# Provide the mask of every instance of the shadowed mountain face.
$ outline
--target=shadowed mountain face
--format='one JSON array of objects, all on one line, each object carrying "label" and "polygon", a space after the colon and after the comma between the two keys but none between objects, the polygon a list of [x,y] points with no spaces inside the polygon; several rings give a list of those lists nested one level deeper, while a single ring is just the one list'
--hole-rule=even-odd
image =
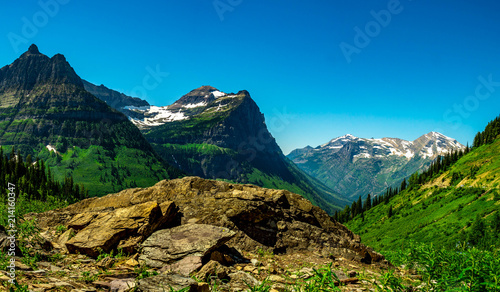
[{"label": "shadowed mountain face", "polygon": [[[57,178],[61,179],[68,173],[72,173],[77,183],[84,183],[92,194],[103,194],[136,185],[146,186],[155,183],[158,179],[167,178],[171,170],[157,155],[135,126],[125,116],[85,90],[83,82],[68,63],[63,55],[58,54],[50,58],[40,53],[36,46],[32,45],[29,50],[11,64],[0,69],[0,146],[7,147],[13,146],[21,152],[45,159]],[[120,161],[119,157],[128,157]]]},{"label": "shadowed mountain face", "polygon": [[315,148],[309,147],[294,150],[287,156],[302,170],[321,181],[334,190],[352,201],[356,200],[359,196],[363,198],[370,194],[378,194],[384,191],[387,187],[398,186],[402,180],[417,171],[426,169],[435,158],[450,151],[465,148],[454,139],[435,132],[431,132],[420,137],[414,141],[407,141],[396,138],[368,139],[355,137],[350,134],[333,139],[329,142]]},{"label": "shadowed mountain face", "polygon": [[149,103],[146,101],[135,97],[131,97],[124,94],[108,88],[103,85],[98,86],[84,80],[82,80],[85,89],[92,94],[101,100],[105,102],[110,106],[124,113],[128,114],[130,111],[126,109],[127,106],[140,107],[148,107]]},{"label": "shadowed mountain face", "polygon": [[141,130],[146,138],[166,161],[188,173],[205,178],[222,179],[243,183],[252,183],[263,187],[286,189],[301,194],[329,212],[347,203],[322,184],[308,176],[287,159],[268,130],[262,113],[247,91],[227,94],[209,86],[203,86],[190,92],[171,105],[164,107],[153,106],[140,108],[132,106],[128,107],[133,113],[129,117]]}]

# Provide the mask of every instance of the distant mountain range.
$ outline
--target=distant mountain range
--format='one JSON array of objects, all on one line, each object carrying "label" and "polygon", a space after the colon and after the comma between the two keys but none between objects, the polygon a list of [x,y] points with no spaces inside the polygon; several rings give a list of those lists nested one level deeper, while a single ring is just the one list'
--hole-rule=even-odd
[{"label": "distant mountain range", "polygon": [[398,186],[402,180],[417,171],[425,169],[438,155],[446,153],[452,150],[462,149],[465,147],[453,139],[439,133],[431,132],[413,141],[408,141],[396,138],[369,139],[356,137],[349,134],[333,139],[327,143],[314,148],[310,146],[292,151],[287,157],[293,161],[298,167],[328,186],[338,193],[352,201],[356,200],[359,196],[363,198],[370,194],[375,195],[381,193],[389,186]]}]

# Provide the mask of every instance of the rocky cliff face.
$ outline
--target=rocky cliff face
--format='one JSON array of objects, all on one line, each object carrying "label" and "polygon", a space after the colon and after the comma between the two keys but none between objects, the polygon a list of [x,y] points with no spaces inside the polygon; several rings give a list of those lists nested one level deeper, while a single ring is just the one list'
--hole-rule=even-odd
[{"label": "rocky cliff face", "polygon": [[292,151],[287,157],[293,161],[296,165],[310,175],[318,179],[339,193],[351,200],[355,200],[360,196],[364,198],[368,194],[376,195],[391,186],[399,186],[402,180],[417,171],[425,169],[438,155],[442,155],[450,151],[463,149],[465,147],[453,139],[439,133],[431,132],[420,137],[412,142],[396,138],[368,139],[347,135],[333,139],[327,143],[314,148],[310,146]]},{"label": "rocky cliff face", "polygon": [[[162,181],[152,187],[143,189],[131,189],[99,198],[87,199],[63,209],[32,215],[38,219],[38,225],[43,231],[42,235],[48,243],[44,244],[57,252],[88,255],[95,258],[101,253],[108,253],[120,247],[140,262],[129,264],[153,267],[161,273],[145,282],[134,283],[146,291],[147,285],[160,286],[155,281],[167,281],[166,277],[172,277],[173,273],[187,276],[195,274],[200,276],[217,269],[221,278],[230,279],[227,288],[235,287],[242,275],[237,271],[251,263],[247,256],[260,250],[276,256],[275,261],[291,258],[299,259],[304,255],[310,261],[348,261],[352,267],[361,265],[378,266],[385,263],[382,256],[360,242],[360,238],[303,197],[287,191],[266,189],[250,185],[240,185],[191,177]],[[69,228],[66,233],[58,235],[55,228],[62,226]],[[274,275],[285,271],[272,265],[264,269],[276,269]],[[259,273],[254,273],[248,280],[259,282],[252,277]],[[68,233],[74,233],[74,237],[68,237]],[[248,267],[244,271],[256,270]],[[258,276],[266,277],[265,272]]]}]

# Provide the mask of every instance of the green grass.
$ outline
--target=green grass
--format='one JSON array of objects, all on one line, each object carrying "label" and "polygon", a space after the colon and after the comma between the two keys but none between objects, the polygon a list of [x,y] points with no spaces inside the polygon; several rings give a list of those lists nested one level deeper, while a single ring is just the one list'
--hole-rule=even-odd
[{"label": "green grass", "polygon": [[414,243],[410,241],[402,248],[395,251],[384,252],[388,259],[396,266],[403,266],[407,269],[416,270],[422,277],[423,288],[417,291],[500,291],[500,248],[493,251],[486,251],[473,248],[465,248],[461,247],[451,250],[450,249],[438,248],[431,244]]},{"label": "green grass", "polygon": [[[35,200],[28,199],[24,194],[20,194],[16,202],[16,208],[15,215],[19,218],[23,218],[27,214],[32,212],[35,213],[40,213],[51,210],[62,208],[68,206],[68,202],[63,201],[52,196],[48,196],[47,200],[43,201]],[[0,225],[5,226],[9,226],[7,221],[9,213],[8,212],[8,207],[6,202],[0,202]]]}]

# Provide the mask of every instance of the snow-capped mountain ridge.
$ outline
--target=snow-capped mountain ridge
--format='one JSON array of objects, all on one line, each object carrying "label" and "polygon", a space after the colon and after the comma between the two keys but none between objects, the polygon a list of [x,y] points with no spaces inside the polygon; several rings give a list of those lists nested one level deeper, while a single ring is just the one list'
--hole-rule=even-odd
[{"label": "snow-capped mountain ridge", "polygon": [[429,158],[444,154],[452,150],[462,149],[465,147],[454,139],[437,132],[430,132],[420,137],[413,141],[408,141],[397,138],[389,138],[387,137],[379,139],[369,138],[361,138],[348,134],[333,139],[326,143],[314,148],[314,151],[327,151],[333,154],[341,150],[347,144],[355,142],[359,145],[359,152],[353,158],[361,158],[382,157],[390,155],[403,156],[410,159],[418,155],[424,158]]},{"label": "snow-capped mountain ridge", "polygon": [[166,123],[188,119],[193,113],[197,113],[205,111],[221,111],[229,103],[225,99],[236,97],[237,95],[225,93],[211,86],[203,86],[196,89],[183,96],[172,105],[159,107],[157,106],[144,106],[140,107],[128,106],[124,108],[135,113],[133,116],[129,114],[129,118],[138,128],[143,129],[162,125]]},{"label": "snow-capped mountain ridge", "polygon": [[314,148],[308,147],[292,151],[287,157],[303,170],[324,183],[339,193],[354,200],[360,196],[364,197],[369,193],[373,195],[384,191],[387,187],[399,185],[403,179],[408,177],[414,172],[426,169],[438,155],[442,155],[453,150],[459,150],[465,147],[455,140],[437,132],[430,132],[412,141],[408,141],[397,138],[384,138],[376,139],[361,138],[348,134],[331,140],[327,143]]}]

